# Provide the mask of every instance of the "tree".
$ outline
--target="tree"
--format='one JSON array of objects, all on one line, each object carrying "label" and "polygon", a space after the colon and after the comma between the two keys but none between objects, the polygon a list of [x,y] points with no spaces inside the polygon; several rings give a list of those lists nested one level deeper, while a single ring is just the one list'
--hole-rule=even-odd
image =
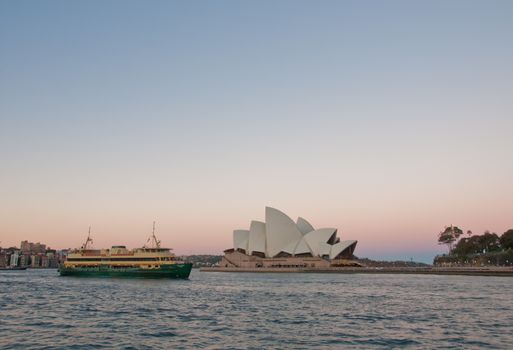
[{"label": "tree", "polygon": [[505,232],[504,232],[500,238],[500,243],[503,250],[513,249],[513,229],[510,229]]},{"label": "tree", "polygon": [[473,254],[477,254],[482,253],[483,249],[481,245],[481,236],[477,235],[478,236],[472,236],[467,238],[465,237],[460,239],[453,249],[453,254],[460,256],[467,256]]},{"label": "tree", "polygon": [[453,249],[453,245],[457,240],[463,233],[463,232],[459,227],[450,225],[452,226],[450,226],[445,228],[445,230],[439,233],[438,243],[440,244],[444,244],[448,245],[449,250],[449,254],[451,253]]},{"label": "tree", "polygon": [[501,249],[500,243],[498,235],[494,233],[490,233],[489,231],[484,231],[486,232],[482,235],[477,237],[480,237],[479,241],[481,250],[486,253],[489,252],[500,251]]}]

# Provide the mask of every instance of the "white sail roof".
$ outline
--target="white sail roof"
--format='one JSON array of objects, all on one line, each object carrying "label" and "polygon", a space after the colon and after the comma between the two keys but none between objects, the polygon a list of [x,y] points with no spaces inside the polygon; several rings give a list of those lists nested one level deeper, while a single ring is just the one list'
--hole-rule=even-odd
[{"label": "white sail roof", "polygon": [[274,256],[281,252],[287,246],[292,242],[297,242],[303,237],[297,226],[287,215],[276,209],[270,207],[266,207],[265,217],[266,215],[266,232],[267,252],[270,257]]},{"label": "white sail roof", "polygon": [[303,254],[307,254],[309,253],[313,255],[312,252],[312,250],[308,245],[304,238],[298,243],[298,244],[295,249],[294,254],[294,255]]},{"label": "white sail roof", "polygon": [[249,256],[255,252],[264,253],[266,257],[274,257],[283,252],[293,255],[308,254],[315,256],[335,258],[347,249],[351,249],[351,254],[354,249],[357,242],[353,240],[340,242],[335,228],[325,228],[314,230],[313,226],[303,218],[299,217],[296,224],[292,219],[282,212],[276,209],[270,207],[266,207],[265,214],[266,219],[265,222],[255,221],[251,221],[250,230],[235,230],[233,233],[234,249],[243,249]]},{"label": "white sail roof", "polygon": [[234,230],[233,232],[234,248],[237,249],[244,249],[246,252],[248,249],[249,231],[247,230]]},{"label": "white sail roof", "polygon": [[300,240],[290,241],[285,247],[282,248],[281,252],[290,253],[288,254],[294,255],[296,251],[296,248],[300,242]]},{"label": "white sail roof", "polygon": [[[341,253],[352,246],[352,245],[356,245],[357,241],[355,240],[345,240],[347,241],[342,241],[335,244],[331,247],[330,255],[330,259],[334,259]],[[354,247],[351,248],[354,250]]]},{"label": "white sail roof", "polygon": [[297,226],[301,233],[304,235],[312,231],[314,231],[314,229],[313,227],[308,221],[301,217],[298,217],[297,222]]},{"label": "white sail roof", "polygon": [[323,243],[319,242],[318,255],[322,257],[326,256],[330,256],[331,250],[333,246],[327,243]]},{"label": "white sail roof", "polygon": [[252,221],[250,226],[249,235],[248,254],[250,255],[254,252],[266,253],[266,238],[265,223],[258,221]]},{"label": "white sail roof", "polygon": [[305,235],[305,239],[308,244],[312,250],[312,255],[317,256],[322,256],[324,252],[324,254],[329,254],[329,249],[327,253],[325,246],[331,238],[332,240],[336,233],[337,229],[331,228],[325,228],[323,229],[319,229],[311,232]]}]

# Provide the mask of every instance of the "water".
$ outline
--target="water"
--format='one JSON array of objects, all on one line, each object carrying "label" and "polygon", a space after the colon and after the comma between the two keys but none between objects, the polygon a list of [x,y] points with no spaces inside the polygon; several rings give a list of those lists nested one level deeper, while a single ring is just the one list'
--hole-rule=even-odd
[{"label": "water", "polygon": [[29,270],[14,272],[0,272],[0,349],[80,349],[93,348],[232,349],[347,349],[434,348],[447,349],[513,349],[513,278],[459,276],[398,275],[276,274],[209,273],[193,272],[189,281],[167,280],[106,279],[58,277],[56,270]]}]

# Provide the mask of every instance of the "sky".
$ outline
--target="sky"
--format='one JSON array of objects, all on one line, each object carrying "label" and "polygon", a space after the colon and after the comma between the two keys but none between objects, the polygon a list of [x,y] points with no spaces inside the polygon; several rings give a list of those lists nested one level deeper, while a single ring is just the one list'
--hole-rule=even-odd
[{"label": "sky", "polygon": [[264,220],[264,206],[279,208],[294,219],[301,215],[317,227],[336,227],[341,238],[359,240],[355,255],[379,259],[410,259],[429,262],[446,248],[437,245],[437,233],[450,224],[478,233],[488,230],[500,234],[513,226],[513,4],[509,1],[149,1],[48,1],[2,0],[0,8],[0,246],[19,245],[20,240],[39,241],[56,248],[79,247],[85,240],[90,225],[96,248],[120,244],[135,247],[145,243],[155,219],[159,238],[178,254],[220,254],[232,245],[232,230],[248,228],[251,219]]}]

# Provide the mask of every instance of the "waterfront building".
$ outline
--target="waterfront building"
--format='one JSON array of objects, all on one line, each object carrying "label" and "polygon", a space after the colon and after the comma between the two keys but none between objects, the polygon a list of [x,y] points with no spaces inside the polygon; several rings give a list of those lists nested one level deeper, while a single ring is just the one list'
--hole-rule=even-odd
[{"label": "waterfront building", "polygon": [[30,266],[30,254],[28,253],[24,253],[20,255],[19,260],[19,264],[18,266],[22,267],[26,267]]},{"label": "waterfront building", "polygon": [[39,267],[40,267],[41,263],[41,256],[39,255],[32,255],[31,258],[30,262],[30,266],[34,268]]},{"label": "waterfront building", "polygon": [[7,265],[7,253],[3,251],[1,251],[0,254],[0,268],[5,268]]},{"label": "waterfront building", "polygon": [[46,250],[46,246],[45,244],[28,242],[27,240],[20,242],[20,248],[22,252],[27,253],[44,253]]},{"label": "waterfront building", "polygon": [[[65,249],[63,250],[59,250],[55,252],[55,256],[51,267],[57,267],[61,264],[66,260],[69,253],[69,249]],[[54,263],[55,265],[55,266],[53,265]]]},{"label": "waterfront building", "polygon": [[5,267],[9,266],[14,267],[50,268],[58,268],[59,264],[65,261],[68,250],[62,250],[58,251],[48,248],[45,244],[37,243],[31,243],[27,241],[21,241],[20,248],[14,247],[0,249],[0,267]]},{"label": "waterfront building", "polygon": [[19,252],[17,251],[13,251],[10,257],[10,266],[15,267],[19,266]]},{"label": "waterfront building", "polygon": [[295,267],[324,268],[332,266],[342,265],[348,260],[352,259],[357,242],[356,240],[349,240],[341,241],[337,234],[337,228],[327,228],[315,229],[306,219],[299,217],[296,222],[282,212],[274,208],[266,207],[265,212],[265,222],[252,221],[249,230],[239,229],[233,231],[233,248],[225,250],[225,255],[220,263],[220,267],[242,267],[247,268],[270,267]]},{"label": "waterfront building", "polygon": [[40,263],[39,267],[43,268],[47,268],[49,267],[49,263],[50,261],[48,256],[46,255],[41,255],[40,258]]},{"label": "waterfront building", "polygon": [[[42,263],[42,267],[55,268],[57,268],[59,264],[58,255],[57,256],[57,251],[52,249],[50,249],[46,251],[46,255],[43,259]],[[43,265],[47,265],[48,266],[43,266]]]},{"label": "waterfront building", "polygon": [[20,250],[24,252],[29,252],[31,251],[30,247],[30,243],[29,242],[25,240],[26,241],[21,241],[20,246]]}]

